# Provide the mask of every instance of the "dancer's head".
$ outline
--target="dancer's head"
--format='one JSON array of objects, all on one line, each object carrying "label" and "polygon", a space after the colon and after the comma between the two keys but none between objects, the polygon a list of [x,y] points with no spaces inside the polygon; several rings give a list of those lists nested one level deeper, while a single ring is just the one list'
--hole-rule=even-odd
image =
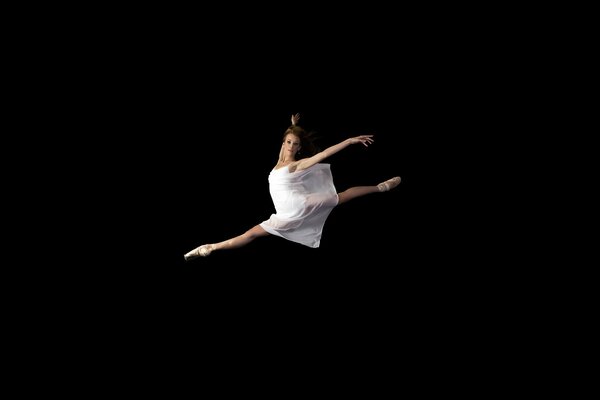
[{"label": "dancer's head", "polygon": [[309,157],[315,154],[318,150],[314,143],[314,133],[305,131],[303,128],[297,125],[290,125],[285,132],[283,136],[283,144],[286,150],[291,152],[297,159],[302,158]]}]

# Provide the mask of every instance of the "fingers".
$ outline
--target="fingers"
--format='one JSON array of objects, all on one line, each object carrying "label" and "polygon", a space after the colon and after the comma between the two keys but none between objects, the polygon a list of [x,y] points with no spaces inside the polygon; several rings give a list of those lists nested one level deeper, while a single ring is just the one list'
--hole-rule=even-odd
[{"label": "fingers", "polygon": [[366,147],[374,142],[374,140],[372,137],[375,135],[362,135],[358,137],[358,138],[362,144]]}]

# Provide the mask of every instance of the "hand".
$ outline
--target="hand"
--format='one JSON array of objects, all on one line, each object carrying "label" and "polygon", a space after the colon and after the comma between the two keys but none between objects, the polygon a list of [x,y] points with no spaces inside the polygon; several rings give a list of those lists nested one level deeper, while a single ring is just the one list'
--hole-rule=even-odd
[{"label": "hand", "polygon": [[298,122],[300,118],[300,114],[299,113],[295,113],[297,114],[291,116],[291,121],[292,125],[297,125]]},{"label": "hand", "polygon": [[350,143],[350,144],[354,144],[361,143],[366,147],[375,141],[371,138],[375,135],[362,135],[360,136],[355,137],[348,139]]}]

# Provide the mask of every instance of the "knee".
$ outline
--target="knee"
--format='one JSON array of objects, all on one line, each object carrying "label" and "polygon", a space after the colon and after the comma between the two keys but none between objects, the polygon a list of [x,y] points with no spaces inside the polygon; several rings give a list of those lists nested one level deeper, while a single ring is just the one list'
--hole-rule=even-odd
[{"label": "knee", "polygon": [[260,236],[256,229],[254,228],[245,232],[242,236],[243,236],[248,240],[253,240]]}]

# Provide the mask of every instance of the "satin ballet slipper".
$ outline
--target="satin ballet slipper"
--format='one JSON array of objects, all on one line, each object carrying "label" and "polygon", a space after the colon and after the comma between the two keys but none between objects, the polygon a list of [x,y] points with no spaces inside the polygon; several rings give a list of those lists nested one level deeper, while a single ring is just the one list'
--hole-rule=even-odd
[{"label": "satin ballet slipper", "polygon": [[205,257],[209,255],[213,250],[213,249],[212,245],[202,245],[184,255],[185,260],[188,261],[194,259],[198,257]]},{"label": "satin ballet slipper", "polygon": [[401,182],[401,178],[398,176],[385,181],[385,182],[381,183],[377,186],[380,192],[385,192],[390,190],[396,187]]}]

